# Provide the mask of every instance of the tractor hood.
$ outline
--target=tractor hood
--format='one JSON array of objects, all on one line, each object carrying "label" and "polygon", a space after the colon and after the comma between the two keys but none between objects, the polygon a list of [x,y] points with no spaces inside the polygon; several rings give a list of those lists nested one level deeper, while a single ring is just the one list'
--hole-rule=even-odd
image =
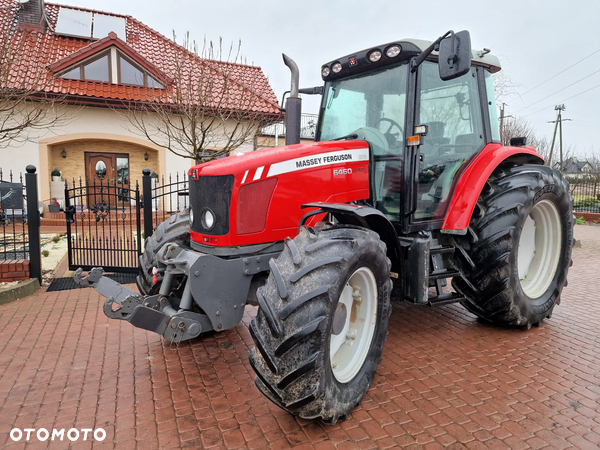
[{"label": "tractor hood", "polygon": [[[352,150],[367,149],[366,160],[368,160],[368,151],[369,145],[363,141],[331,141],[327,142],[317,142],[306,144],[299,144],[281,147],[269,148],[215,160],[194,166],[187,172],[190,177],[205,176],[235,175],[242,172],[253,172],[254,176],[257,168],[268,174],[272,165],[286,162],[298,170],[317,165],[330,165],[338,162],[349,161],[347,162],[358,161],[358,153]],[[345,152],[350,151],[346,154],[337,156],[346,159],[328,158],[322,158],[330,155],[320,155],[335,152]],[[364,151],[360,159],[365,160]]]},{"label": "tractor hood", "polygon": [[295,236],[300,219],[309,209],[303,209],[302,205],[317,202],[336,202],[343,203],[370,199],[369,169],[370,155],[369,144],[362,140],[343,141],[317,142],[262,150],[212,161],[191,168],[189,172],[190,179],[191,233],[192,242],[203,245],[223,247],[239,246],[279,241]]}]

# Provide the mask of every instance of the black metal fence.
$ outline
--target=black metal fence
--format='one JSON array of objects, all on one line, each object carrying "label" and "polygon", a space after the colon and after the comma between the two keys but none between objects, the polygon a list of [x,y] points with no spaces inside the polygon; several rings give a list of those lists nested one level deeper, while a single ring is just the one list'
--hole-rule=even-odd
[{"label": "black metal fence", "polygon": [[37,278],[40,283],[42,282],[40,229],[40,218],[38,205],[37,180],[36,168],[30,164],[26,169],[25,177],[21,172],[17,177],[10,171],[6,175],[0,167],[0,261],[29,260],[30,278]]},{"label": "black metal fence", "polygon": [[119,184],[114,180],[93,177],[93,180],[86,180],[85,185],[81,179],[72,181],[71,187],[65,182],[65,212],[67,224],[68,260],[71,271],[80,267],[86,270],[101,266],[108,272],[137,272],[138,258],[142,250],[141,236],[140,193],[138,184],[133,188],[126,184]]},{"label": "black metal fence", "polygon": [[[86,270],[100,266],[107,272],[137,272],[139,256],[143,251],[144,238],[151,236],[157,225],[173,214],[188,207],[189,182],[186,174],[178,174],[160,178],[151,176],[150,170],[144,168],[142,182],[142,193],[137,182],[134,187],[127,184],[119,184],[114,180],[95,178],[91,180],[72,180],[71,184],[65,182],[65,211],[67,223],[68,258],[70,270],[74,270],[80,267]],[[142,219],[145,226],[142,232]]]},{"label": "black metal fence", "polygon": [[574,209],[575,213],[579,212],[594,213],[600,213],[600,174],[594,174],[578,177],[566,177],[570,184],[570,190],[571,194],[574,198]]},{"label": "black metal fence", "polygon": [[143,174],[143,190],[144,226],[144,236],[148,237],[152,235],[154,230],[158,224],[173,214],[184,210],[189,207],[189,181],[187,173],[159,177],[153,177],[149,169],[144,169]]},{"label": "black metal fence", "polygon": [[12,171],[5,175],[0,167],[0,261],[13,260],[29,260],[29,239],[27,221],[26,200],[26,187],[24,182],[24,178],[22,173],[15,176]]}]

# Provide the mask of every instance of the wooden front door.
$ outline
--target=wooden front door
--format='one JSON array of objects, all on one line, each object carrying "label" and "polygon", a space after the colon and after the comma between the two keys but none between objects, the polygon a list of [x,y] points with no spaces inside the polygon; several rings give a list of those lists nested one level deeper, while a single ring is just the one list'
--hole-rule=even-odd
[{"label": "wooden front door", "polygon": [[129,187],[129,160],[128,155],[124,154],[104,153],[91,153],[85,152],[85,160],[86,174],[88,189],[88,201],[90,205],[97,204],[103,202],[112,207],[119,206],[129,200],[127,195],[123,195]]}]

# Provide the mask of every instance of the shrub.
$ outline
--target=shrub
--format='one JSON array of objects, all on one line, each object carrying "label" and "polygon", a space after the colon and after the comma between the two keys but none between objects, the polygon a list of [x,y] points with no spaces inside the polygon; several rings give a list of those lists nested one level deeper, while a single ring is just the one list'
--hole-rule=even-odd
[{"label": "shrub", "polygon": [[598,204],[598,200],[595,196],[589,195],[575,195],[574,198],[574,207],[579,207],[594,206]]},{"label": "shrub", "polygon": [[41,253],[43,257],[45,257],[49,256],[49,251],[47,250],[42,250],[42,252]]},{"label": "shrub", "polygon": [[58,243],[61,239],[61,236],[60,235],[56,235],[52,238],[52,242],[54,243]]}]

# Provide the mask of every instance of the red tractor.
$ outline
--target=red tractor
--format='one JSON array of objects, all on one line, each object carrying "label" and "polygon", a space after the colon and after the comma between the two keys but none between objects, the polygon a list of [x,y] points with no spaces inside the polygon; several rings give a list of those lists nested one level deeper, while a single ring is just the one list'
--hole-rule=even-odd
[{"label": "red tractor", "polygon": [[260,150],[199,165],[190,169],[190,210],[167,219],[146,242],[145,253],[140,259],[139,294],[123,287],[94,270],[79,282],[91,284],[106,297],[105,315],[160,334],[173,343],[195,338],[208,331],[231,329],[241,321],[246,303],[260,306],[249,328],[256,347],[249,353],[258,388],[272,401],[292,414],[333,423],[349,415],[368,390],[382,356],[392,299],[430,306],[459,302],[479,318],[503,326],[528,328],[550,317],[566,282],[571,259],[574,219],[568,185],[559,172],[543,165],[543,159],[519,137],[501,146],[492,76],[501,66],[488,50],[472,52],[468,32],[449,32],[432,43],[409,39],[359,51],[322,65],[323,87],[299,90],[296,65],[287,60],[294,76],[286,113],[288,143],[299,142],[300,93],[323,94],[315,143]]}]

